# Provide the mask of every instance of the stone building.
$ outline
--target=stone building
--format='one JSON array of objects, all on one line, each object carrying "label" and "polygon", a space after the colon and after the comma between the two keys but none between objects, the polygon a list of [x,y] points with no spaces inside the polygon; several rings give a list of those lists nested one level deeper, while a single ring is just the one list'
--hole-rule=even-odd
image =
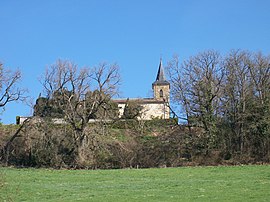
[{"label": "stone building", "polygon": [[143,108],[140,117],[137,118],[145,120],[150,120],[154,118],[165,119],[169,119],[170,117],[170,109],[169,105],[170,97],[170,83],[166,80],[163,67],[162,64],[162,60],[160,60],[158,71],[155,82],[152,83],[153,94],[153,98],[144,98],[140,99],[136,98],[122,99],[117,99],[113,100],[118,104],[119,109],[120,117],[123,115],[125,106],[126,106],[127,102],[127,100],[134,101],[138,102]]}]

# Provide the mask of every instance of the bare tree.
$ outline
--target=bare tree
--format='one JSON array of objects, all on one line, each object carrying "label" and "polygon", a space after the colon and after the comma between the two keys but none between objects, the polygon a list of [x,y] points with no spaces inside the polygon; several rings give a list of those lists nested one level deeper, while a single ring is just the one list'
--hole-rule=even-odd
[{"label": "bare tree", "polygon": [[220,56],[216,51],[205,51],[187,60],[180,64],[178,59],[176,56],[169,64],[169,72],[172,89],[173,100],[181,103],[181,105],[185,112],[189,126],[193,122],[194,125],[203,127],[208,138],[207,139],[209,145],[214,142],[216,129],[216,121],[220,108],[220,101],[223,78],[224,78],[224,72]]},{"label": "bare tree", "polygon": [[[3,64],[0,63],[0,108],[3,109],[8,103],[16,101],[25,101],[27,97],[25,96],[26,92],[26,90],[21,88],[18,84],[21,78],[21,73],[19,70],[15,71],[14,72],[3,67]],[[3,158],[5,153],[6,153],[7,149],[12,141],[17,137],[19,132],[20,132],[20,128],[18,130],[2,149],[1,152],[2,153],[1,158]],[[8,154],[6,154],[6,162],[8,162]]]},{"label": "bare tree", "polygon": [[42,83],[48,99],[52,99],[54,101],[54,105],[57,105],[62,111],[66,122],[70,123],[74,130],[74,138],[78,145],[77,146],[81,145],[85,137],[85,129],[90,119],[96,118],[96,113],[101,110],[106,111],[110,110],[112,106],[111,98],[118,93],[118,88],[120,80],[119,69],[117,65],[108,65],[103,63],[93,68],[80,68],[75,64],[69,61],[58,60],[55,64],[46,69],[45,75],[42,79]]},{"label": "bare tree", "polygon": [[[229,126],[230,130],[225,134],[229,135],[231,132],[233,135],[229,141],[229,149],[233,151],[235,150],[241,153],[247,153],[247,145],[255,144],[257,145],[262,144],[263,137],[260,142],[258,136],[267,136],[269,125],[269,100],[270,96],[269,92],[270,88],[270,60],[269,56],[264,56],[261,52],[253,53],[248,51],[234,50],[233,49],[225,59],[224,65],[226,69],[226,78],[223,98],[224,120]],[[230,145],[235,145],[232,149]],[[249,148],[259,148],[257,146]],[[266,148],[263,145],[262,148]]]},{"label": "bare tree", "polygon": [[13,72],[10,70],[5,69],[3,66],[4,65],[0,63],[0,108],[4,107],[7,103],[15,101],[21,101],[25,100],[26,97],[25,96],[26,90],[23,89],[18,86],[18,82],[20,81],[21,77],[21,72],[18,70]]},{"label": "bare tree", "polygon": [[184,113],[184,118],[183,116],[179,116],[177,117],[184,120],[188,122],[187,123],[190,130],[191,128],[190,118],[192,114],[190,107],[190,103],[188,99],[188,87],[189,82],[187,78],[184,74],[184,69],[181,65],[179,61],[179,58],[176,54],[168,64],[167,68],[171,85],[172,87],[171,92],[173,103],[174,101],[177,105],[179,104],[182,108],[181,112],[182,110]]},{"label": "bare tree", "polygon": [[[250,91],[251,87],[250,76],[248,68],[248,62],[251,54],[245,51],[236,50],[232,50],[224,60],[224,65],[226,70],[225,77],[225,81],[224,92],[222,101],[223,109],[223,114],[227,123],[229,126],[233,135],[229,140],[235,140],[236,144],[238,148],[237,151],[242,151],[245,134],[244,120],[248,101],[250,98]],[[231,134],[228,131],[227,135]],[[231,145],[230,143],[227,145]]]},{"label": "bare tree", "polygon": [[268,98],[269,98],[270,82],[270,56],[265,56],[260,52],[256,54],[253,54],[248,63],[248,67],[249,71],[252,81],[254,84],[256,95],[259,99],[260,103],[263,105]]}]

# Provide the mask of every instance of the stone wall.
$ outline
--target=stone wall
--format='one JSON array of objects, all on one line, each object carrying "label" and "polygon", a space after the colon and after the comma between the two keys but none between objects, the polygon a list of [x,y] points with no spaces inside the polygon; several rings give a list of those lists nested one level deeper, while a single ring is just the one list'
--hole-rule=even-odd
[{"label": "stone wall", "polygon": [[[170,86],[168,85],[154,85],[153,88],[154,94],[154,98],[158,100],[162,100],[164,99],[168,102],[169,102]],[[164,91],[163,92],[163,97],[160,97],[160,90]]]}]

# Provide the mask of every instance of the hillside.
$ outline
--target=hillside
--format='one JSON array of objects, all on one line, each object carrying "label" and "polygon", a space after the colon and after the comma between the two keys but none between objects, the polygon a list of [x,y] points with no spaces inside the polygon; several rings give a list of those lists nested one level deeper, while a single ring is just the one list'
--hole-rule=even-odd
[{"label": "hillside", "polygon": [[39,122],[34,121],[23,127],[17,125],[3,126],[0,127],[1,137],[0,141],[2,150],[1,160],[4,165],[10,165],[27,167],[74,168],[99,169],[126,168],[174,167],[185,166],[216,165],[227,165],[258,164],[269,163],[269,150],[264,155],[251,153],[254,150],[249,150],[245,153],[241,153],[228,149],[221,136],[215,147],[208,147],[208,137],[204,135],[204,131],[200,128],[180,126],[176,124],[176,120],[172,119],[168,120],[156,120],[147,121],[127,120],[121,120],[111,123],[104,123],[98,122],[89,124],[84,132],[86,135],[79,148],[74,141],[74,132],[69,124],[55,124],[49,121]]}]

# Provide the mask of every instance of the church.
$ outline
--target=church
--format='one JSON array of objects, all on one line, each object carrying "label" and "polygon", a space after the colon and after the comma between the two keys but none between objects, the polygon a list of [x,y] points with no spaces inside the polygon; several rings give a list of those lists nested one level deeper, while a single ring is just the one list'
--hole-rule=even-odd
[{"label": "church", "polygon": [[[140,116],[136,118],[140,120],[163,119],[169,119],[170,117],[170,107],[169,103],[170,99],[170,84],[166,79],[164,72],[164,70],[162,64],[162,60],[160,60],[160,62],[157,74],[156,79],[152,84],[153,93],[153,97],[151,98],[142,98],[116,99],[112,100],[118,105],[119,113],[119,118],[123,117],[125,107],[126,107],[128,101],[134,101],[139,104],[142,108],[140,115]],[[16,116],[16,123],[18,124],[22,124],[28,117],[22,117],[18,116],[17,118]],[[63,119],[59,118],[55,118],[52,120],[56,123],[64,123]],[[91,122],[93,121],[95,120],[91,120]]]},{"label": "church", "polygon": [[153,97],[151,98],[145,98],[137,99],[139,98],[119,99],[115,99],[114,102],[118,103],[119,112],[119,116],[122,117],[126,105],[128,100],[133,101],[135,101],[142,106],[141,116],[137,118],[143,120],[149,120],[157,118],[158,119],[169,119],[170,117],[170,108],[169,104],[170,98],[170,84],[166,79],[161,59],[160,62],[157,74],[156,79],[152,84],[153,93]]}]

